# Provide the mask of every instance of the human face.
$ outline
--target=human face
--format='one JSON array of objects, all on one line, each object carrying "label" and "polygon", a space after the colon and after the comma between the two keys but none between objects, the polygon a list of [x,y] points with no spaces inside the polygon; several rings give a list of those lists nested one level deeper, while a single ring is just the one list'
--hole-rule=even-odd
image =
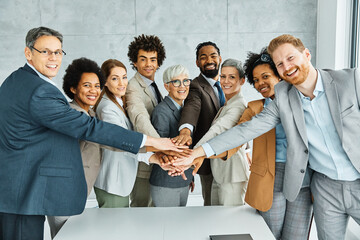
[{"label": "human face", "polygon": [[280,80],[274,73],[269,64],[263,64],[256,66],[253,70],[253,76],[254,86],[256,90],[260,93],[261,93],[264,98],[269,98],[273,99],[275,94],[274,90],[275,86]]},{"label": "human face", "polygon": [[128,83],[127,74],[125,69],[121,67],[115,67],[111,69],[110,74],[107,79],[105,86],[107,86],[110,92],[114,94],[116,97],[120,98],[125,95],[126,90]]},{"label": "human face", "polygon": [[98,76],[94,73],[90,73],[84,72],[86,73],[83,73],[77,87],[75,88],[71,88],[71,91],[74,95],[74,99],[84,110],[89,111],[90,106],[91,106],[95,105],[96,101],[97,101],[100,94],[101,89],[100,88],[100,82]]},{"label": "human face", "polygon": [[221,87],[227,99],[229,99],[233,96],[240,92],[241,88],[245,81],[245,79],[240,77],[238,70],[234,67],[233,67],[227,66],[229,67],[223,67],[221,68],[220,81]]},{"label": "human face", "polygon": [[138,53],[137,59],[137,63],[133,63],[139,73],[143,76],[153,81],[154,81],[155,72],[156,72],[159,67],[158,64],[157,56],[157,52],[156,51],[150,52],[145,51],[141,49],[140,49]]},{"label": "human face", "polygon": [[209,45],[202,47],[199,51],[198,59],[196,60],[196,64],[200,69],[201,73],[205,75],[206,77],[216,79],[218,75],[219,71],[219,67],[222,60],[217,51],[216,48],[210,45]]},{"label": "human face", "polygon": [[293,85],[299,85],[303,83],[307,78],[309,74],[311,55],[308,49],[306,49],[302,52],[301,52],[291,44],[287,43],[281,45],[273,52],[272,57],[279,74],[281,78]]},{"label": "human face", "polygon": [[[54,53],[49,56],[44,56],[35,50],[25,47],[25,56],[29,63],[30,64],[35,67],[35,69],[43,75],[51,79],[56,76],[58,72],[61,65],[63,55],[57,55],[56,57]],[[38,49],[39,51],[48,50],[52,52],[58,51],[62,51],[62,47],[61,43],[59,39],[53,36],[41,36],[35,41],[34,48]]]},{"label": "human face", "polygon": [[[174,100],[180,105],[182,105],[183,102],[186,98],[189,92],[189,86],[184,86],[183,82],[179,87],[174,87],[170,82],[165,84],[164,85],[166,89],[169,93],[170,97]],[[171,81],[175,80],[179,80],[182,82],[190,77],[187,76],[189,75],[184,74],[180,74],[180,75],[171,79]]]}]

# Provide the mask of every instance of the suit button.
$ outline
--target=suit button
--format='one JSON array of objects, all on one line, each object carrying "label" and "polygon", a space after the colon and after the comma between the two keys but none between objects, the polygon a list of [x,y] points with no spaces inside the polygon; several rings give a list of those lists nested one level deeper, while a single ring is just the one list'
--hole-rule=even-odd
[{"label": "suit button", "polygon": [[304,151],[306,155],[307,153],[308,155],[308,149],[307,149]]},{"label": "suit button", "polygon": [[305,170],[303,169],[300,170],[301,173],[305,173]]}]

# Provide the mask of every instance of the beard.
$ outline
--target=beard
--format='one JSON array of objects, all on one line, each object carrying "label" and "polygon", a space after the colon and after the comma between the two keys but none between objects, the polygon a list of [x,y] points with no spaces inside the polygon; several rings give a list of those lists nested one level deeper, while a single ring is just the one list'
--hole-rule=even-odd
[{"label": "beard", "polygon": [[[202,74],[206,76],[208,78],[213,78],[217,76],[219,72],[219,66],[215,64],[207,64],[202,67],[204,68],[200,68]],[[215,69],[211,70],[206,70],[206,67],[210,65],[215,65]]]},{"label": "beard", "polygon": [[[309,72],[309,70],[310,68],[308,63],[305,63],[299,66],[295,66],[289,70],[285,72],[284,73],[282,77],[285,81],[291,84],[295,85],[299,85],[303,83],[307,79]],[[296,68],[298,72],[298,76],[294,77],[288,77],[287,74],[294,71]]]}]

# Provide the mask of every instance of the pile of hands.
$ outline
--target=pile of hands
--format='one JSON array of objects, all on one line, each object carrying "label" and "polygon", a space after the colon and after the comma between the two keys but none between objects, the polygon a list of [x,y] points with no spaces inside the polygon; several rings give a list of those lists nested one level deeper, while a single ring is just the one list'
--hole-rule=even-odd
[{"label": "pile of hands", "polygon": [[192,139],[190,134],[181,134],[173,139],[168,138],[164,138],[156,139],[160,141],[159,145],[154,146],[155,149],[151,149],[151,151],[155,152],[150,159],[150,163],[154,163],[159,165],[163,170],[168,171],[169,176],[182,176],[183,180],[187,180],[184,171],[190,168],[194,169],[192,173],[194,177],[201,166],[203,162],[204,158],[203,156],[199,157],[196,150],[197,149],[193,150],[188,147],[192,144]]}]

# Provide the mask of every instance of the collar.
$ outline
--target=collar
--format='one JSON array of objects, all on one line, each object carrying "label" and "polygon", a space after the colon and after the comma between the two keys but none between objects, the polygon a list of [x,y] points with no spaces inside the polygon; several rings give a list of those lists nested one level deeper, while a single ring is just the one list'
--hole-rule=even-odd
[{"label": "collar", "polygon": [[115,96],[115,97],[117,101],[120,105],[122,108],[124,104],[122,99]]},{"label": "collar", "polygon": [[26,63],[29,67],[35,71],[38,76],[47,82],[48,82],[53,85],[56,86],[56,85],[52,80],[45,76],[35,69],[36,68],[27,62]]},{"label": "collar", "polygon": [[264,108],[273,101],[271,98],[265,98],[264,107]]},{"label": "collar", "polygon": [[139,75],[146,85],[149,86],[154,82],[156,81],[153,81],[145,77],[139,73]]},{"label": "collar", "polygon": [[215,80],[211,78],[206,77],[204,74],[200,73],[206,81],[208,81],[209,84],[213,87],[217,81],[218,80]]},{"label": "collar", "polygon": [[174,103],[175,107],[179,110],[182,108],[183,104],[181,106],[169,95],[166,96]]}]

